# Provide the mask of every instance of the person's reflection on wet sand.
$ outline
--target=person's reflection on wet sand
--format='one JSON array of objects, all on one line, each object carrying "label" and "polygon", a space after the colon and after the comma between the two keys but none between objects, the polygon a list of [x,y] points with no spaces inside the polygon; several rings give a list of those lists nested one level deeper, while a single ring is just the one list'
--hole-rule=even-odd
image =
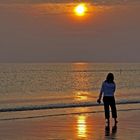
[{"label": "person's reflection on wet sand", "polygon": [[108,122],[107,125],[105,127],[105,136],[110,136],[110,124]]},{"label": "person's reflection on wet sand", "polygon": [[117,125],[114,125],[112,128],[111,138],[114,139],[116,137],[117,131]]},{"label": "person's reflection on wet sand", "polygon": [[105,127],[105,137],[111,137],[109,138],[114,139],[116,137],[117,131],[117,125],[116,124],[112,127],[112,131],[110,133],[110,124],[108,123]]}]

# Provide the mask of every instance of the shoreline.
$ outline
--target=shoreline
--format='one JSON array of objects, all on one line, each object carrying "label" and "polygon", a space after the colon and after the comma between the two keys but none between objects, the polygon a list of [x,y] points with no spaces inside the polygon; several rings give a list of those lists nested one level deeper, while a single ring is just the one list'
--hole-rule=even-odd
[{"label": "shoreline", "polygon": [[129,111],[119,111],[118,114],[119,117],[118,120],[117,130],[113,132],[113,123],[111,118],[111,122],[110,131],[106,131],[105,126],[104,113],[88,113],[75,114],[63,115],[55,116],[51,116],[33,119],[34,118],[25,119],[21,119],[5,121],[0,121],[0,137],[1,139],[10,140],[29,140],[33,139],[38,140],[48,139],[54,140],[52,139],[63,140],[82,140],[80,139],[87,140],[93,139],[96,140],[104,139],[106,140],[111,138],[116,139],[125,140],[123,139],[131,140],[136,139],[134,140],[140,139],[139,131],[140,129],[140,121],[139,117],[140,113],[140,110],[133,110]]}]

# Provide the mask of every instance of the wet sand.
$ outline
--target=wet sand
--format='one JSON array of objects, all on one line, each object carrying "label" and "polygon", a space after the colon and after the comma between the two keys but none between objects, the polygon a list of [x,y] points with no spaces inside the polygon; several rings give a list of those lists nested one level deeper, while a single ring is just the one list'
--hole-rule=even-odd
[{"label": "wet sand", "polygon": [[139,140],[140,138],[140,110],[134,110],[132,111],[122,111],[118,112],[119,116],[119,122],[117,126],[117,128],[112,130],[113,126],[113,122],[111,122],[110,127],[110,129],[105,129],[104,114],[102,113],[94,113],[72,114],[67,115],[49,116],[36,118],[20,119],[0,121],[0,140],[107,140],[111,139],[122,140]]}]

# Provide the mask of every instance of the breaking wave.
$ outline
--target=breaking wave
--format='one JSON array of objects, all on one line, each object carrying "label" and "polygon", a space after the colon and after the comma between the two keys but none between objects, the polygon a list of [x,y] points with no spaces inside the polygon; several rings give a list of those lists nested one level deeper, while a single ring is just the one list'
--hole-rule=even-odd
[{"label": "breaking wave", "polygon": [[[25,111],[40,110],[55,109],[71,108],[82,107],[88,107],[97,106],[101,106],[104,104],[100,103],[102,104],[98,104],[94,102],[77,102],[73,103],[61,103],[55,104],[39,105],[34,105],[24,106],[20,106],[8,108],[0,108],[0,112],[10,112]],[[115,103],[119,105],[128,104],[139,104],[140,102],[140,100],[122,100]]]}]

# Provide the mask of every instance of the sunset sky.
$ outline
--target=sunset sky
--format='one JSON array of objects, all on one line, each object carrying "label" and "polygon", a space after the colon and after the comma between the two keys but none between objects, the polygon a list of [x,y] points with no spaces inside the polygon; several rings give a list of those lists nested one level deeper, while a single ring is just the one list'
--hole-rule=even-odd
[{"label": "sunset sky", "polygon": [[140,62],[140,0],[83,0],[82,4],[84,4],[85,8],[84,14],[80,16],[75,12],[75,8],[80,2],[69,0],[4,0],[0,0],[0,62]]}]

